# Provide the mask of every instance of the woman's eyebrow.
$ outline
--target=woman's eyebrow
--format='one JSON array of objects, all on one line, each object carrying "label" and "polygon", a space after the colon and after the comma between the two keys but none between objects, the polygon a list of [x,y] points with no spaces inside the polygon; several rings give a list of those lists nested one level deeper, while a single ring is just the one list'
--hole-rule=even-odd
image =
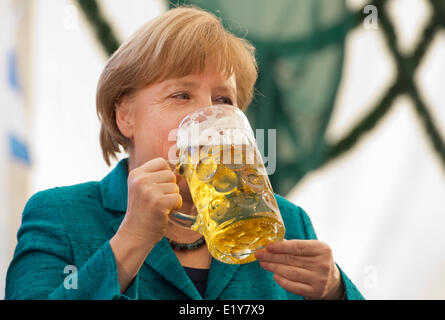
[{"label": "woman's eyebrow", "polygon": [[236,90],[231,86],[218,86],[214,88],[216,91],[225,92],[232,94],[234,96],[236,96]]},{"label": "woman's eyebrow", "polygon": [[177,87],[191,88],[192,89],[198,87],[199,85],[194,82],[188,81],[178,81],[168,84],[165,85],[164,90],[166,90]]},{"label": "woman's eyebrow", "polygon": [[[166,86],[162,89],[164,90],[168,90],[179,87],[184,88],[194,89],[199,87],[199,84],[196,83],[192,81],[183,80],[185,81],[177,81],[164,85]],[[232,94],[234,96],[236,96],[236,90],[231,86],[224,85],[220,85],[213,88],[213,90]]]}]

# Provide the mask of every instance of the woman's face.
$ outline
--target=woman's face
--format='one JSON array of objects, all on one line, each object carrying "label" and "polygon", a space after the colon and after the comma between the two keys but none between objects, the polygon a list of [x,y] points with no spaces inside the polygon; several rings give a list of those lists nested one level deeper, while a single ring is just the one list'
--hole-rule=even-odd
[{"label": "woman's face", "polygon": [[164,81],[152,84],[138,91],[130,97],[125,97],[116,110],[116,118],[119,128],[124,135],[132,141],[132,146],[130,152],[130,170],[137,167],[150,160],[159,157],[168,159],[170,149],[175,143],[175,136],[169,133],[178,127],[182,119],[187,115],[200,108],[214,104],[236,104],[237,89],[234,75],[227,79],[216,71],[212,63],[208,63],[204,71],[199,74],[191,74],[181,78],[168,79]]}]

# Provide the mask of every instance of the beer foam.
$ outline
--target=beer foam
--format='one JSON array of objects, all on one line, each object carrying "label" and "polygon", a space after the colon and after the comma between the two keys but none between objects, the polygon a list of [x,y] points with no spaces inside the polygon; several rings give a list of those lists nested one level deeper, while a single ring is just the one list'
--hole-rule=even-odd
[{"label": "beer foam", "polygon": [[185,117],[182,121],[179,127],[177,137],[177,148],[182,149],[190,146],[232,144],[248,144],[254,141],[253,132],[246,116],[239,108],[229,105],[216,105],[200,109]]}]

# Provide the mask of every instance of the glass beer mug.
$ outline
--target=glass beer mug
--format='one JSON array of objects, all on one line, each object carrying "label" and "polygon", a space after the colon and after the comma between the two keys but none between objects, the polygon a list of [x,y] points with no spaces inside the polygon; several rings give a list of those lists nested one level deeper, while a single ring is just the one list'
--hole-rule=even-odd
[{"label": "glass beer mug", "polygon": [[178,129],[176,145],[179,150],[179,162],[176,169],[187,181],[198,215],[193,217],[173,210],[170,214],[170,219],[174,223],[197,231],[204,235],[211,255],[222,262],[232,264],[241,264],[253,261],[255,251],[261,249],[270,241],[281,241],[284,237],[285,229],[278,206],[251,128],[247,118],[241,110],[231,105],[214,105],[197,110],[183,119]]}]

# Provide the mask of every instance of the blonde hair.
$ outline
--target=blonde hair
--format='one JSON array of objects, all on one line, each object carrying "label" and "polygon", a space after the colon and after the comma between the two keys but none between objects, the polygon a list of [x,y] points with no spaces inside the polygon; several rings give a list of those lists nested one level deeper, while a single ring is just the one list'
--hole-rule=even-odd
[{"label": "blonde hair", "polygon": [[189,6],[183,6],[170,10],[146,23],[133,34],[108,60],[98,82],[96,100],[97,113],[101,123],[100,142],[105,162],[110,166],[110,158],[116,158],[121,146],[127,151],[131,141],[120,133],[116,122],[115,109],[121,98],[153,83],[158,82],[171,78],[182,77],[197,71],[201,73],[204,69],[206,59],[216,55],[218,63],[217,68],[222,75],[228,78],[235,73],[237,92],[237,105],[244,111],[252,100],[255,82],[257,78],[257,65],[254,54],[255,49],[247,40],[240,38],[225,30],[220,20],[212,14],[201,9]]}]

